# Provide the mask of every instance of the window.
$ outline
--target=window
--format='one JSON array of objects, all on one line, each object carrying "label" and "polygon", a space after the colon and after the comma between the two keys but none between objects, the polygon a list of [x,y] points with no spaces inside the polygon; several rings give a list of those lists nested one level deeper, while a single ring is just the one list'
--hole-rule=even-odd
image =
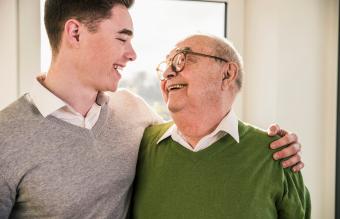
[{"label": "window", "polygon": [[[137,60],[126,67],[123,72],[123,79],[120,84],[120,88],[128,88],[143,97],[163,118],[168,119],[167,109],[163,103],[159,87],[159,82],[157,78],[155,69],[158,63],[164,59],[166,54],[175,44],[175,42],[191,34],[198,33],[208,33],[223,37],[226,32],[226,1],[194,1],[172,0],[144,0],[142,1],[136,1],[130,12],[134,22],[134,29],[135,35],[133,41],[133,45],[137,53]],[[42,24],[42,33],[41,65],[42,71],[47,71],[51,57],[47,37]],[[44,0],[41,0],[41,7],[43,8]]]}]

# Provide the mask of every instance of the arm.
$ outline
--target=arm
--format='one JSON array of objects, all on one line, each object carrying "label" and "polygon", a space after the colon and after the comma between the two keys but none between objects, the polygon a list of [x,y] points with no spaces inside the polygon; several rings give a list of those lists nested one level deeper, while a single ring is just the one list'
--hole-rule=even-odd
[{"label": "arm", "polygon": [[147,127],[151,125],[163,123],[164,121],[161,116],[157,114],[145,100],[141,97],[137,95],[132,93],[126,89],[120,89],[119,92],[122,95],[118,96],[117,93],[118,92],[114,92],[117,94],[111,94],[112,97],[116,98],[114,101],[121,104],[128,105],[133,109],[133,113],[139,112],[143,117],[145,121],[143,121],[147,124],[146,127]]},{"label": "arm", "polygon": [[283,195],[277,204],[278,218],[283,219],[311,219],[311,202],[309,192],[305,185],[304,185],[301,173],[293,173],[290,171],[284,170],[283,189]]},{"label": "arm", "polygon": [[280,128],[277,124],[274,124],[269,127],[267,131],[269,136],[279,135],[281,138],[271,143],[270,146],[272,149],[276,149],[284,146],[288,146],[273,154],[273,158],[276,160],[287,158],[290,158],[286,160],[281,162],[281,163],[284,168],[291,167],[294,172],[298,172],[299,171],[304,167],[304,163],[301,161],[301,157],[299,153],[301,150],[301,145],[298,141],[298,139],[297,135],[293,133],[289,133],[286,131]]},{"label": "arm", "polygon": [[10,214],[15,201],[16,192],[15,189],[12,189],[9,184],[1,174],[0,172],[0,218],[9,218],[9,216]]}]

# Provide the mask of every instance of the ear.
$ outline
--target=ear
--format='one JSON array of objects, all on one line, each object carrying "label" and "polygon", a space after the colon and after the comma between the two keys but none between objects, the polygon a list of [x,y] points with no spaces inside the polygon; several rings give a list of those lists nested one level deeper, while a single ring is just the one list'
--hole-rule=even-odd
[{"label": "ear", "polygon": [[236,80],[238,76],[238,72],[239,68],[237,64],[233,62],[230,62],[226,63],[223,69],[222,87],[222,89],[227,89],[232,87],[236,85]]},{"label": "ear", "polygon": [[80,33],[80,29],[81,25],[80,22],[74,19],[70,19],[66,21],[64,27],[64,35],[66,39],[65,39],[68,43],[70,45],[77,47],[79,46]]}]

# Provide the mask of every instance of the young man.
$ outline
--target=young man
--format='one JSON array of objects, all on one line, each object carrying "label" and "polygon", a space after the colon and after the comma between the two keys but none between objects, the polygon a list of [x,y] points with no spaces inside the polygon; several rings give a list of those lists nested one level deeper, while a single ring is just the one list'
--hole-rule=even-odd
[{"label": "young man", "polygon": [[173,122],[152,126],[146,129],[141,145],[138,162],[132,211],[133,218],[155,218],[217,219],[221,218],[254,219],[272,219],[276,218],[295,219],[301,219],[310,218],[310,200],[308,191],[304,185],[301,174],[282,168],[277,162],[272,160],[269,145],[275,138],[270,137],[264,132],[250,125],[238,120],[232,109],[232,105],[237,94],[241,88],[243,67],[242,60],[240,56],[230,43],[212,36],[200,35],[194,35],[178,43],[175,49],[170,52],[165,62],[160,65],[158,69],[161,81],[161,89],[163,96],[171,115]]},{"label": "young man", "polygon": [[115,91],[121,76],[119,72],[129,61],[135,60],[136,56],[131,44],[133,29],[132,21],[128,11],[133,1],[114,0],[110,1],[66,1],[47,0],[45,7],[45,23],[53,53],[52,64],[46,77],[40,77],[32,91],[12,104],[0,113],[1,134],[0,155],[0,218],[124,218],[129,204],[139,145],[145,127],[159,120],[149,109],[143,101],[127,92],[119,92],[110,99],[102,91]]},{"label": "young man", "polygon": [[[53,54],[51,65],[47,75],[38,77],[32,90],[9,106],[0,113],[0,218],[125,218],[129,204],[139,145],[144,129],[149,125],[160,121],[159,117],[155,115],[141,99],[126,91],[115,92],[110,98],[102,92],[107,91],[116,91],[118,82],[121,76],[119,72],[128,62],[136,59],[136,54],[132,47],[133,25],[128,9],[133,4],[133,0],[101,0],[93,1],[71,0],[47,0],[45,4],[45,23]],[[298,149],[294,135],[286,135],[278,145],[291,144],[288,150],[283,151],[283,158],[297,153]],[[296,156],[290,159],[294,163],[300,160]]]}]

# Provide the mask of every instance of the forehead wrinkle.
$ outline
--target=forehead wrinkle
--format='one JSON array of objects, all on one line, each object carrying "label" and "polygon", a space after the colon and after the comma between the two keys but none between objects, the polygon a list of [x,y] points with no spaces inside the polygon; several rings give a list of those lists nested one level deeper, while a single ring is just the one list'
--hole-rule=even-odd
[{"label": "forehead wrinkle", "polygon": [[215,51],[214,49],[216,46],[216,42],[212,39],[208,37],[202,36],[192,36],[194,37],[190,37],[179,43],[178,46],[183,44],[186,45],[192,49],[192,51],[209,54],[213,53]]}]

